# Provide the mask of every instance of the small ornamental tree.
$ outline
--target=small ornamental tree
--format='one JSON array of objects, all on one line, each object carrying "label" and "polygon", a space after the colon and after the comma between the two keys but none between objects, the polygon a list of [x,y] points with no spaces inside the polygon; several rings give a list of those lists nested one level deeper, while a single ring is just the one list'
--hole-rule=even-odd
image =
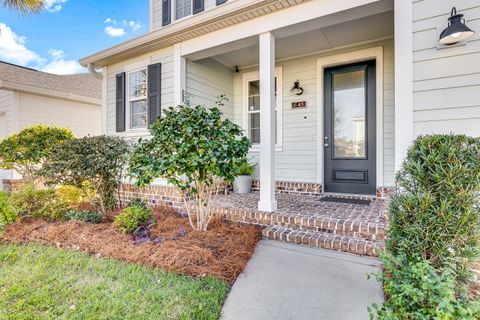
[{"label": "small ornamental tree", "polygon": [[52,185],[71,185],[80,188],[84,193],[86,199],[104,216],[109,209],[116,208],[116,198],[121,182],[128,157],[129,147],[127,142],[123,139],[119,137],[107,136],[90,136],[71,140],[57,147],[44,164],[41,172],[47,184]]},{"label": "small ornamental tree", "polygon": [[0,142],[0,168],[7,170],[13,169],[23,176],[21,177],[30,184],[34,184],[38,178],[38,172],[40,165],[51,153],[55,147],[74,137],[70,130],[61,128],[44,126],[40,125],[26,128],[22,130],[18,133],[10,136],[4,139]]},{"label": "small ornamental tree", "polygon": [[[144,185],[152,182],[155,177],[164,178],[183,192],[190,223],[194,229],[206,231],[213,214],[209,204],[218,191],[220,184],[224,182],[232,182],[238,174],[238,167],[244,160],[251,145],[249,139],[243,136],[241,127],[226,119],[222,119],[222,114],[217,107],[207,109],[201,106],[191,107],[187,105],[182,105],[175,108],[169,108],[164,113],[164,117],[151,127],[152,138],[147,140],[140,140],[134,151],[130,161],[130,174],[136,181],[138,185]],[[187,193],[195,198],[195,206],[192,211],[187,204],[185,197]]]}]

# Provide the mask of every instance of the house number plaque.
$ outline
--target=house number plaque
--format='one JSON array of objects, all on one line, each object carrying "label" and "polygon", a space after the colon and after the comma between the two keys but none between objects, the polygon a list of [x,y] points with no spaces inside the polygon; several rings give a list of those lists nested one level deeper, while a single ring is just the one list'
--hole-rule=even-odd
[{"label": "house number plaque", "polygon": [[307,106],[307,102],[305,101],[300,101],[296,102],[292,102],[292,109],[302,108],[306,108]]}]

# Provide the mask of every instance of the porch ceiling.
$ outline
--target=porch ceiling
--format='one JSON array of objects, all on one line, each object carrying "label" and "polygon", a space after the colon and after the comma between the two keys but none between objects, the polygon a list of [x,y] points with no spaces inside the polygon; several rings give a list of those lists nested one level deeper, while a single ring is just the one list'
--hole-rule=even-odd
[{"label": "porch ceiling", "polygon": [[[276,41],[276,60],[305,55],[311,53],[319,52],[336,48],[393,36],[394,32],[394,14],[389,5],[389,1],[386,1],[383,7],[377,9],[382,12],[351,20],[345,19],[338,17],[339,20],[348,20],[344,22],[318,27],[322,25],[318,20],[316,23],[309,22],[304,25],[297,26],[275,31]],[[198,60],[207,56],[230,68],[235,66],[244,67],[253,66],[258,64],[258,39],[255,37],[251,37],[227,44],[216,50],[222,52],[214,55],[215,50],[209,55],[202,53],[188,57],[190,60]]]}]

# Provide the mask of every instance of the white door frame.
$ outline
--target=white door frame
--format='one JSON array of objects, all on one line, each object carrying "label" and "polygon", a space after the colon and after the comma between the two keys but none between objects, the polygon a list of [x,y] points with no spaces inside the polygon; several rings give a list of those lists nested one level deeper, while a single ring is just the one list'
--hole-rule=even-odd
[{"label": "white door frame", "polygon": [[323,57],[317,59],[317,104],[318,108],[317,117],[317,180],[320,184],[324,185],[324,100],[324,71],[326,68],[364,61],[372,60],[376,60],[376,187],[384,186],[383,161],[384,152],[383,147],[384,132],[383,131],[383,82],[384,68],[383,64],[384,49],[382,45],[377,47],[369,48],[340,54]]}]

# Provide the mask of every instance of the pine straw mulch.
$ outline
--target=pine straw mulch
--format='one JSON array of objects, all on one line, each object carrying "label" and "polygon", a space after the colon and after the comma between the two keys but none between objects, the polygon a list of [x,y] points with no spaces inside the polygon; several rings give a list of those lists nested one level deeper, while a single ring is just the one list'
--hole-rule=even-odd
[{"label": "pine straw mulch", "polygon": [[98,257],[110,257],[131,262],[197,277],[212,275],[224,280],[232,284],[245,267],[253,252],[256,244],[261,239],[261,228],[254,226],[239,225],[218,219],[213,219],[207,232],[196,231],[191,228],[187,218],[181,216],[171,209],[166,207],[154,208],[154,216],[157,222],[150,232],[150,237],[164,240],[160,243],[148,242],[136,244],[130,235],[125,235],[111,224],[112,216],[108,217],[110,221],[98,224],[89,224],[77,221],[66,221],[49,223],[39,219],[29,219],[7,226],[0,238],[0,243],[33,243],[55,245],[60,248],[65,248],[83,251]]}]

